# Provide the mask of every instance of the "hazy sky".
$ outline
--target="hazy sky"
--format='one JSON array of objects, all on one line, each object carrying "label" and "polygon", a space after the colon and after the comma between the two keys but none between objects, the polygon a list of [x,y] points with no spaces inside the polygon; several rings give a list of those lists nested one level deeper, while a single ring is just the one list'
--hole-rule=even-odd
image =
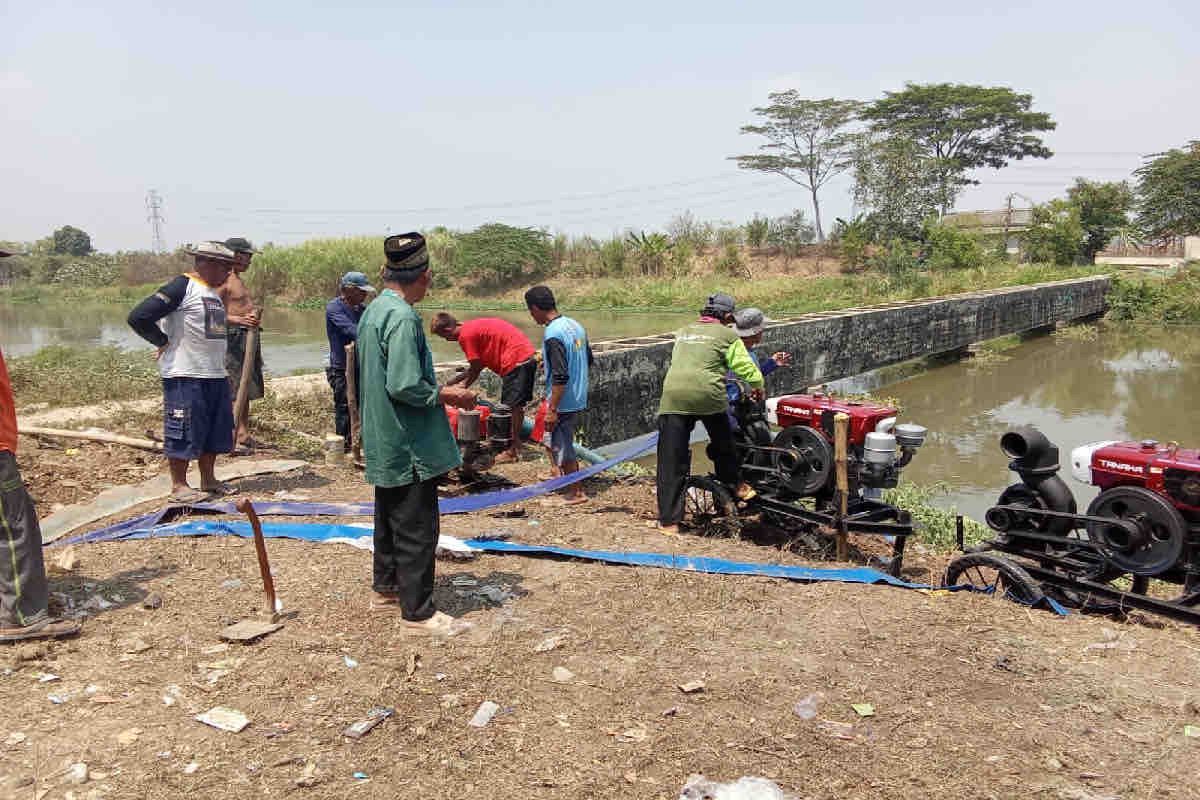
[{"label": "hazy sky", "polygon": [[[1125,178],[1143,155],[1200,138],[1200,4],[1194,0],[967,3],[844,0],[820,5],[789,0],[550,3],[338,3],[322,8],[294,2],[73,2],[0,0],[4,33],[0,69],[0,239],[34,240],[65,223],[85,228],[101,250],[149,247],[144,194],[154,187],[165,197],[167,244],[242,234],[258,241],[292,242],[313,236],[393,232],[440,224],[463,228],[494,220],[576,233],[658,228],[685,208],[702,218],[737,220],[809,206],[804,192],[781,179],[741,172],[725,157],[752,150],[757,142],[737,132],[770,91],[794,88],[807,96],[871,99],[908,81],[1001,84],[1034,94],[1036,109],[1050,112],[1059,128],[1046,138],[1056,157],[983,173],[958,208],[998,207],[1013,190],[1040,201],[1060,193],[1075,174],[1104,180]],[[851,211],[845,182],[826,191],[826,220]]]}]

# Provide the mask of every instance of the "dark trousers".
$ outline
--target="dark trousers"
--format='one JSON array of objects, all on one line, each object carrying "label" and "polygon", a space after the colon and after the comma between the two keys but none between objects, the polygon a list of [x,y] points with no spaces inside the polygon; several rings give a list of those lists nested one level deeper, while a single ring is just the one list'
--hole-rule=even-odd
[{"label": "dark trousers", "polygon": [[378,592],[399,594],[403,619],[413,621],[426,620],[434,614],[433,594],[436,550],[440,527],[439,520],[437,477],[399,487],[375,487],[374,570],[373,589]]},{"label": "dark trousers", "polygon": [[344,368],[338,367],[327,367],[326,372],[328,382],[332,390],[333,396],[336,433],[345,438],[345,449],[349,452],[352,444],[350,440],[350,421],[346,379]]},{"label": "dark trousers", "polygon": [[709,415],[660,414],[658,418],[657,472],[656,477],[659,522],[665,525],[678,523],[683,515],[684,495],[684,484],[690,473],[691,455],[689,440],[696,421],[704,425],[710,440],[706,453],[714,463],[717,479],[731,487],[738,483],[738,462],[733,436],[727,415],[724,411]]},{"label": "dark trousers", "polygon": [[43,559],[41,532],[34,504],[23,483],[13,453],[0,450],[0,627],[23,627],[37,623],[47,616],[48,588]]}]

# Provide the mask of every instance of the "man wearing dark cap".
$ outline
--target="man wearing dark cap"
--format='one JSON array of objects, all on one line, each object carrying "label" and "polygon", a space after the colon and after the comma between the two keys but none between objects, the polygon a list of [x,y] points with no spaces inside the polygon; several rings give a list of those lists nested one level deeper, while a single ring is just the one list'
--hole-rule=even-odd
[{"label": "man wearing dark cap", "polygon": [[381,273],[383,290],[364,312],[358,326],[358,354],[362,436],[367,481],[375,487],[375,513],[372,610],[400,610],[404,626],[434,634],[452,635],[458,629],[453,618],[435,609],[432,598],[439,525],[437,479],[462,463],[443,405],[475,408],[476,393],[459,386],[438,386],[422,320],[414,306],[424,298],[432,281],[424,238],[416,232],[388,237],[385,241],[386,262]]},{"label": "man wearing dark cap", "polygon": [[699,319],[676,332],[670,367],[665,378],[658,419],[657,472],[656,476],[659,526],[667,534],[676,533],[683,511],[684,485],[691,469],[690,436],[696,422],[702,422],[709,436],[708,456],[713,461],[717,479],[731,488],[738,499],[747,500],[754,496],[753,488],[739,481],[736,451],[728,417],[725,378],[730,371],[760,394],[765,380],[736,331],[725,326],[734,320],[735,302],[728,294],[719,293],[710,296],[701,311]]},{"label": "man wearing dark cap", "polygon": [[346,346],[357,341],[358,323],[364,311],[364,302],[368,296],[376,291],[363,272],[352,271],[344,274],[340,280],[338,296],[328,303],[325,310],[327,334],[330,348],[329,363],[326,373],[333,395],[336,433],[343,437],[345,452],[352,450],[346,371],[347,361]]},{"label": "man wearing dark cap", "polygon": [[[242,377],[244,361],[248,358],[252,359],[252,367],[247,388],[247,402],[263,398],[265,391],[261,350],[261,334],[249,337],[250,331],[259,329],[260,314],[241,276],[248,269],[255,251],[249,241],[242,237],[233,237],[224,242],[225,247],[234,253],[236,260],[229,278],[217,291],[226,310],[227,331],[226,370],[232,396],[235,402]],[[234,455],[249,455],[252,444],[249,433],[249,404],[246,414],[236,422]],[[252,352],[247,352],[247,342],[253,338]]]}]

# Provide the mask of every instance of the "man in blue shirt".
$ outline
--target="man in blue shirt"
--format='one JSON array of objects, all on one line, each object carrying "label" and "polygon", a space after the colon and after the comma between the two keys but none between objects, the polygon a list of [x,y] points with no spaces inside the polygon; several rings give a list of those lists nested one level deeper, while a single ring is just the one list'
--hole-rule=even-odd
[{"label": "man in blue shirt", "polygon": [[364,310],[364,302],[368,295],[376,292],[362,272],[348,272],[341,278],[338,295],[326,305],[326,326],[330,349],[329,366],[326,371],[328,381],[333,393],[336,433],[344,438],[345,449],[348,453],[352,447],[346,377],[346,345],[357,341],[357,326]]},{"label": "man in blue shirt", "polygon": [[[586,332],[578,322],[559,313],[552,291],[547,286],[534,286],[524,294],[527,307],[534,321],[545,327],[543,342],[543,358],[546,377],[547,412],[545,418],[545,428],[550,434],[550,449],[555,476],[570,474],[578,470],[578,461],[573,444],[581,413],[586,410],[589,384],[589,369],[594,360]],[[580,483],[568,487],[564,503],[573,505],[586,502],[587,498]]]}]

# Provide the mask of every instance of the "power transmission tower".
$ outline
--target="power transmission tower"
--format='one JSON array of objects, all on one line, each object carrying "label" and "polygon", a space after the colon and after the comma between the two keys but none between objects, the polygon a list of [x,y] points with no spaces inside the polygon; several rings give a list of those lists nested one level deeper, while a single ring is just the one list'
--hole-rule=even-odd
[{"label": "power transmission tower", "polygon": [[162,197],[152,188],[146,195],[146,206],[148,214],[147,220],[151,223],[152,231],[152,251],[156,254],[163,254],[166,250],[162,229],[162,225],[165,220],[162,214],[163,204]]}]

